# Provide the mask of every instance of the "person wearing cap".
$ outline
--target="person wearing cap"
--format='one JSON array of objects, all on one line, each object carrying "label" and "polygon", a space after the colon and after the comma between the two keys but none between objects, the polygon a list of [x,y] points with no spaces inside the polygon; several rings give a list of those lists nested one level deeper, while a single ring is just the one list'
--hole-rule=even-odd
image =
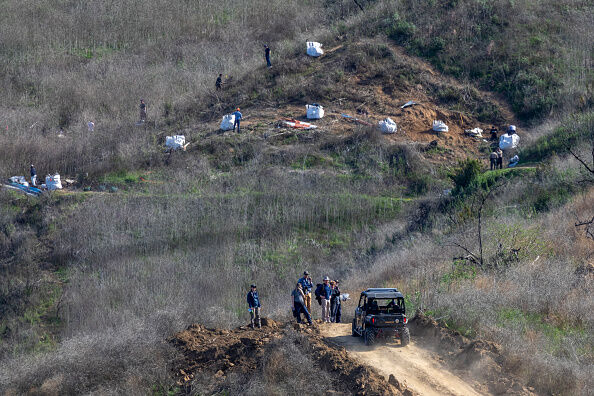
[{"label": "person wearing cap", "polygon": [[140,107],[140,122],[145,122],[145,121],[147,117],[147,112],[146,105],[143,99],[141,99],[139,109]]},{"label": "person wearing cap", "polygon": [[329,284],[330,279],[327,275],[323,280],[323,284],[322,286],[320,295],[321,299],[321,305],[322,321],[330,324],[330,318],[331,298],[332,290]]},{"label": "person wearing cap", "polygon": [[258,294],[256,285],[252,283],[250,292],[248,292],[247,297],[247,301],[249,309],[251,321],[251,327],[254,328],[257,321],[258,328],[261,328],[261,321],[260,314],[261,306]]},{"label": "person wearing cap", "polygon": [[237,127],[237,133],[240,133],[240,122],[242,118],[242,112],[241,114],[240,109],[239,106],[233,114],[235,118],[234,124],[233,131],[235,131],[235,127]]},{"label": "person wearing cap", "polygon": [[509,125],[508,130],[508,135],[510,135],[510,136],[516,133],[517,133],[516,128],[516,126],[514,125]]},{"label": "person wearing cap", "polygon": [[30,170],[31,182],[32,186],[36,186],[36,182],[37,176],[36,170],[33,164],[32,164],[30,168]]},{"label": "person wearing cap", "polygon": [[265,58],[267,63],[267,67],[270,68],[272,67],[270,59],[270,49],[268,45],[266,44],[264,44],[265,52]]},{"label": "person wearing cap", "polygon": [[313,283],[311,279],[310,275],[308,271],[304,271],[303,275],[305,275],[297,281],[299,282],[297,283],[301,284],[305,299],[305,306],[310,313],[311,315],[311,290],[313,286]]},{"label": "person wearing cap", "polygon": [[340,290],[338,285],[340,281],[335,280],[330,282],[332,290],[331,299],[331,312],[330,316],[331,322],[340,323],[341,319],[341,299],[340,294],[341,296]]},{"label": "person wearing cap", "polygon": [[311,316],[310,316],[309,312],[305,306],[304,294],[302,288],[302,286],[298,281],[294,290],[291,294],[291,298],[293,310],[294,315],[298,323],[302,323],[301,316],[302,312],[310,325],[312,324]]}]

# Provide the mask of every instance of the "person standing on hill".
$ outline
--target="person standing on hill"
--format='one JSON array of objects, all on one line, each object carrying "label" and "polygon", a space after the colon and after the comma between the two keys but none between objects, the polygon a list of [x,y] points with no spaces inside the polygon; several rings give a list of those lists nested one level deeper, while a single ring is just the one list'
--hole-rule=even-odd
[{"label": "person standing on hill", "polygon": [[500,169],[502,169],[503,159],[503,151],[500,149],[502,148],[497,148],[497,152],[496,150],[497,156],[497,167]]},{"label": "person standing on hill", "polygon": [[147,110],[146,105],[143,99],[141,99],[139,109],[140,107],[140,122],[143,123],[146,121],[147,115]]},{"label": "person standing on hill", "polygon": [[313,286],[313,283],[311,279],[310,275],[308,271],[304,271],[303,276],[303,277],[298,280],[298,283],[301,284],[305,299],[305,306],[310,314],[311,314],[311,290]]},{"label": "person standing on hill", "polygon": [[310,325],[312,324],[311,317],[304,303],[305,301],[304,297],[305,297],[302,289],[302,285],[298,282],[293,292],[291,293],[292,299],[293,312],[296,319],[297,319],[297,323],[302,323],[301,316],[302,312]]},{"label": "person standing on hill", "polygon": [[264,45],[265,51],[265,58],[267,63],[267,67],[270,68],[272,67],[270,59],[270,49],[268,45],[266,44]]},{"label": "person standing on hill", "polygon": [[32,164],[30,168],[30,172],[31,182],[32,186],[36,186],[36,182],[37,176],[36,170],[33,164]]},{"label": "person standing on hill", "polygon": [[94,127],[95,125],[93,121],[88,121],[87,125],[88,127],[88,131],[90,132],[94,132]]},{"label": "person standing on hill", "polygon": [[323,280],[323,285],[321,285],[320,295],[321,299],[321,307],[322,321],[328,323],[330,322],[330,318],[331,298],[332,290],[329,284],[330,279],[327,275]]},{"label": "person standing on hill", "polygon": [[247,301],[249,309],[251,321],[251,328],[255,328],[255,324],[257,323],[258,328],[261,328],[261,319],[260,315],[261,307],[256,285],[252,283],[250,292],[248,292],[247,297]]},{"label": "person standing on hill", "polygon": [[498,155],[497,151],[493,151],[490,155],[490,170],[493,170],[497,168],[498,164]]},{"label": "person standing on hill", "polygon": [[498,129],[494,126],[492,126],[490,132],[490,140],[495,142],[498,141]]},{"label": "person standing on hill", "polygon": [[215,86],[217,91],[222,90],[222,84],[223,86],[222,78],[222,74],[219,74],[218,78],[216,79]]},{"label": "person standing on hill", "polygon": [[337,323],[341,323],[341,293],[338,285],[340,281],[335,280],[330,282],[332,288],[331,301],[331,312],[330,316],[332,322]]},{"label": "person standing on hill", "polygon": [[234,122],[233,131],[235,131],[236,126],[237,128],[237,133],[240,133],[240,122],[242,118],[242,112],[241,114],[240,109],[239,106],[233,114],[235,118]]}]

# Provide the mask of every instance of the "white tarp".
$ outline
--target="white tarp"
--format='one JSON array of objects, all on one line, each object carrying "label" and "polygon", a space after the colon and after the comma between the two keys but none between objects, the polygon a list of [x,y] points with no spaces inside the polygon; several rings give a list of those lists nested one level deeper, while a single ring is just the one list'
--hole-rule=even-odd
[{"label": "white tarp", "polygon": [[511,168],[516,166],[519,162],[519,157],[517,154],[510,159],[510,162],[508,166],[509,167]]},{"label": "white tarp", "polygon": [[29,186],[29,184],[24,176],[13,176],[9,178],[9,180],[10,182],[17,183],[27,187]]},{"label": "white tarp", "polygon": [[476,128],[468,130],[465,130],[465,134],[469,136],[480,138],[482,137],[483,129],[476,127]]},{"label": "white tarp", "polygon": [[515,149],[518,146],[520,139],[519,135],[515,134],[510,135],[506,133],[500,137],[499,143],[499,147],[503,150]]},{"label": "white tarp", "polygon": [[319,119],[323,118],[324,114],[324,110],[322,106],[317,104],[314,104],[310,105],[306,105],[307,113],[307,115],[306,115],[308,119]]},{"label": "white tarp", "polygon": [[387,118],[379,122],[379,126],[382,133],[387,134],[392,134],[397,132],[397,125],[391,118]]},{"label": "white tarp", "polygon": [[47,190],[53,190],[62,189],[61,179],[59,174],[55,173],[57,174],[51,175],[47,175],[45,179],[45,183]]},{"label": "white tarp", "polygon": [[432,130],[436,132],[448,132],[449,128],[448,127],[443,121],[439,120],[434,120],[433,123]]},{"label": "white tarp", "polygon": [[185,136],[183,135],[175,135],[173,136],[167,136],[165,146],[174,149],[178,149],[182,148],[185,144]]},{"label": "white tarp", "polygon": [[228,114],[224,116],[221,123],[220,128],[225,131],[232,130],[234,129],[235,116],[232,114]]},{"label": "white tarp", "polygon": [[314,57],[319,57],[319,56],[323,55],[324,51],[322,49],[322,44],[318,42],[306,42],[307,48],[307,55]]}]

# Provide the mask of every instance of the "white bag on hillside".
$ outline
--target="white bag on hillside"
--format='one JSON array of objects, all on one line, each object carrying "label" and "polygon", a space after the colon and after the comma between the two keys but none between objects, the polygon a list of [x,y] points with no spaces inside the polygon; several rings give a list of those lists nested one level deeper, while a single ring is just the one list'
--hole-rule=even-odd
[{"label": "white bag on hillside", "polygon": [[307,115],[306,115],[308,119],[319,119],[323,118],[324,114],[324,110],[322,106],[317,104],[314,104],[310,105],[306,105],[307,113]]},{"label": "white bag on hillside", "polygon": [[174,149],[178,149],[182,148],[185,144],[185,136],[183,135],[176,135],[172,136],[167,136],[165,146]]},{"label": "white bag on hillside", "polygon": [[24,176],[13,176],[9,178],[9,181],[13,183],[17,183],[27,187],[29,187],[29,184]]},{"label": "white bag on hillside", "polygon": [[443,121],[439,120],[434,120],[433,123],[432,130],[436,132],[448,132],[449,128],[448,127]]},{"label": "white bag on hillside", "polygon": [[47,175],[45,180],[46,188],[49,190],[53,190],[62,189],[61,179],[59,174],[55,173],[57,174],[51,175]]},{"label": "white bag on hillside", "polygon": [[506,133],[500,137],[499,143],[499,147],[503,150],[513,149],[517,148],[520,139],[519,135],[515,134],[510,135]]},{"label": "white bag on hillside", "polygon": [[225,131],[232,130],[234,129],[235,116],[232,114],[228,114],[224,116],[221,123],[220,128]]},{"label": "white bag on hillside", "polygon": [[387,118],[379,122],[379,126],[382,133],[387,134],[392,134],[397,132],[397,125],[391,118]]},{"label": "white bag on hillside", "polygon": [[306,42],[307,48],[307,55],[314,57],[318,57],[322,55],[323,55],[324,51],[322,49],[322,44],[317,42]]}]

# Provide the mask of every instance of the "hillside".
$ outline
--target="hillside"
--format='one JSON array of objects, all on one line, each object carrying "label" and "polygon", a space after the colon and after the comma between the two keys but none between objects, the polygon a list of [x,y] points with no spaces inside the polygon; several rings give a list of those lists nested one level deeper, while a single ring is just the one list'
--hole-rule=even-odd
[{"label": "hillside", "polygon": [[[439,342],[420,331],[415,346],[435,366],[482,394],[587,394],[592,385],[594,330],[592,207],[593,197],[592,34],[586,23],[593,10],[588,2],[549,3],[456,1],[430,5],[376,1],[325,1],[317,3],[255,1],[249,8],[236,1],[181,3],[151,0],[143,4],[128,0],[113,6],[49,1],[41,4],[8,2],[0,21],[0,80],[5,94],[0,100],[0,177],[24,174],[33,161],[40,175],[55,171],[73,182],[66,189],[36,198],[1,189],[0,198],[0,391],[16,394],[196,394],[199,385],[208,394],[285,394],[299,388],[357,394],[423,394],[419,381],[427,372],[417,370],[409,381],[381,370],[384,357],[402,353],[383,346],[370,358],[344,339],[344,328],[337,325],[291,330],[288,294],[305,268],[319,281],[325,274],[341,281],[341,288],[353,296],[369,286],[396,286],[405,294],[408,313],[420,313]],[[519,127],[521,163],[517,168],[487,171],[490,142],[465,136],[464,129],[504,127],[513,123]],[[261,334],[246,329],[245,294],[252,282],[258,285],[271,326]],[[321,103],[327,112],[312,131],[283,128],[283,118],[305,119],[305,104]],[[481,378],[455,349],[473,344],[495,371]],[[220,131],[220,119],[238,106],[244,115],[241,134]],[[189,145],[185,151],[165,151],[165,136],[184,134]],[[288,354],[307,368],[295,373],[269,363]],[[217,349],[214,360],[186,365],[196,350],[209,349],[211,340]],[[323,41],[326,54],[316,59],[305,56],[305,40]],[[398,133],[382,136],[375,124],[388,116],[398,123]],[[148,103],[148,122],[136,126],[139,98]],[[340,362],[330,368],[306,349],[311,347]],[[271,46],[273,67],[267,70],[261,54],[264,41]],[[433,119],[445,120],[450,130],[439,135],[430,130]],[[350,323],[356,298],[343,305],[343,320]],[[209,335],[183,338],[192,348],[178,343],[185,329]],[[240,342],[247,352],[230,358],[229,346]],[[223,90],[214,90],[214,77],[224,72]],[[95,132],[86,131],[86,121],[95,120]],[[266,379],[253,380],[253,371],[266,373]],[[401,109],[411,99],[419,104]]]}]

